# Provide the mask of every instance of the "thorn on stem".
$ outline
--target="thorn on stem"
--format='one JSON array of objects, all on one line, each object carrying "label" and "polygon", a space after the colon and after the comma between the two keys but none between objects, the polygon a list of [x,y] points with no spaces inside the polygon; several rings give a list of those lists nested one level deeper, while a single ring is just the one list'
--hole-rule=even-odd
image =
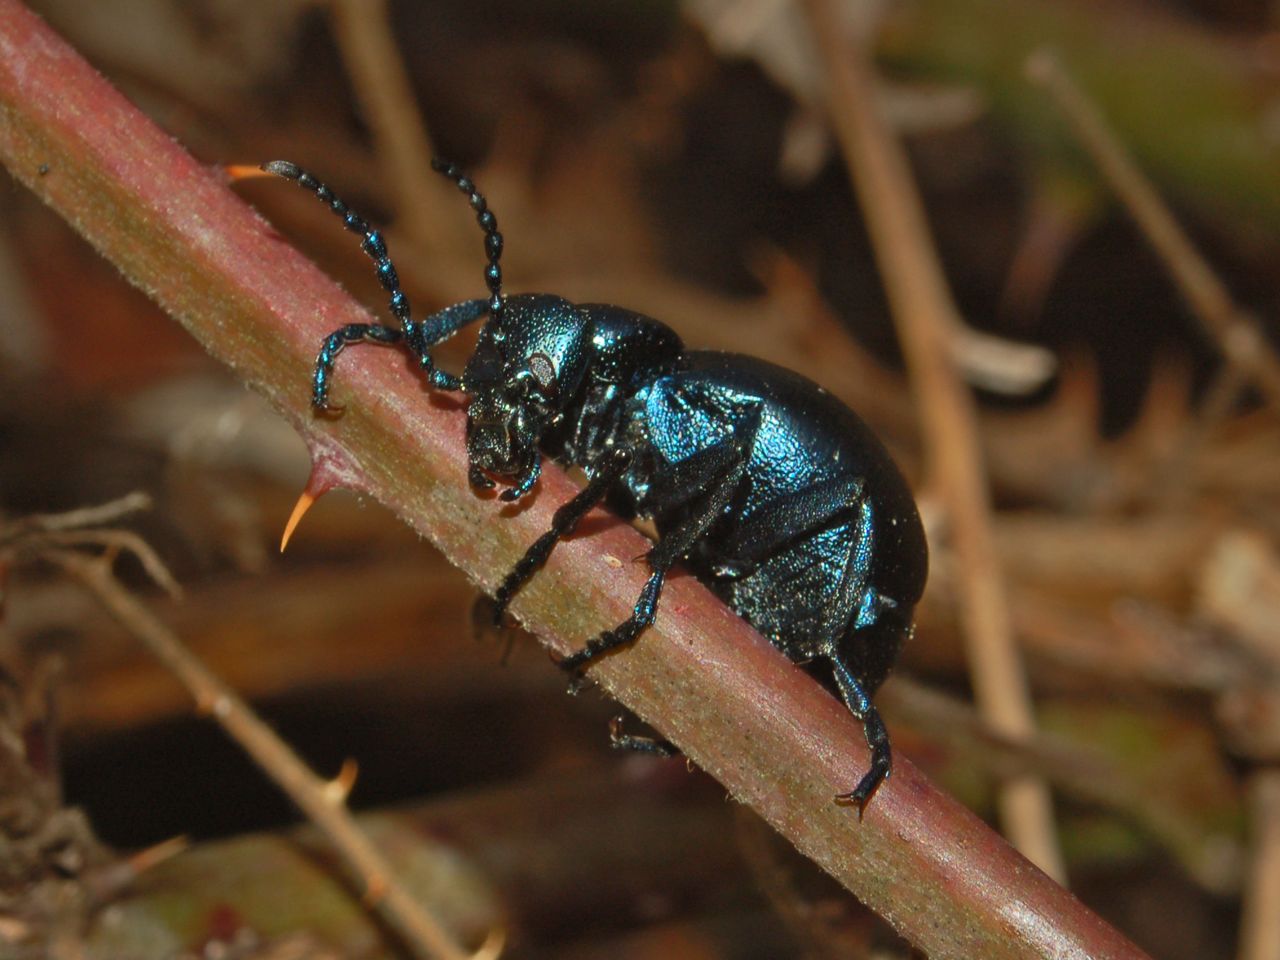
[{"label": "thorn on stem", "polygon": [[323,792],[326,800],[336,807],[345,804],[356,781],[358,774],[358,764],[354,759],[348,758],[343,761],[339,773],[325,785]]},{"label": "thorn on stem", "polygon": [[497,960],[505,947],[506,935],[505,927],[493,927],[480,947],[472,955],[471,960]]},{"label": "thorn on stem", "polygon": [[268,177],[273,175],[256,165],[229,164],[222,168],[232,183],[243,180]]},{"label": "thorn on stem", "polygon": [[379,874],[370,874],[367,879],[365,890],[362,900],[369,908],[376,908],[386,895],[388,886],[386,879]]},{"label": "thorn on stem", "polygon": [[299,497],[285,526],[282,536],[279,549],[281,553],[285,551],[294,531],[302,518],[316,501],[318,497],[309,490],[304,490]]},{"label": "thorn on stem", "polygon": [[311,472],[303,491],[299,497],[287,522],[280,543],[280,553],[284,552],[295,530],[303,517],[319,498],[332,489],[335,483],[331,475],[318,464],[313,464]]},{"label": "thorn on stem", "polygon": [[178,835],[142,850],[128,857],[128,866],[135,874],[140,874],[181,853],[190,847],[191,843],[190,838],[185,835]]}]

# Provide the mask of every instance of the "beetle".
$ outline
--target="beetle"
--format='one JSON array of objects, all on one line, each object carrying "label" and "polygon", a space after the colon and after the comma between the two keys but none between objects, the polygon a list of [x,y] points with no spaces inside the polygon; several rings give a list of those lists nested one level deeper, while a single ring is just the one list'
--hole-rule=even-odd
[{"label": "beetle", "polygon": [[[844,404],[793,371],[742,355],[687,350],[671,327],[641,314],[609,304],[576,304],[552,294],[504,295],[500,262],[504,242],[494,215],[470,178],[452,163],[436,160],[432,165],[466,195],[484,235],[488,297],[461,302],[415,322],[382,236],[315,177],[289,161],[267,162],[262,169],[295,182],[328,205],[371,258],[397,324],[350,324],[325,337],[315,364],[311,400],[316,412],[330,411],[329,387],[336,359],[345,347],[361,342],[402,347],[415,358],[431,388],[462,393],[468,399],[466,433],[470,483],[477,489],[505,485],[499,496],[510,503],[528,494],[537,482],[543,457],[583,468],[586,485],[556,512],[550,529],[532,544],[495,591],[494,621],[501,624],[508,603],[591,508],[602,501],[626,518],[652,518],[659,535],[647,558],[650,575],[628,619],[558,662],[578,680],[599,657],[636,641],[656,615],[665,579],[678,560],[794,662],[826,662],[833,686],[864,729],[872,764],[853,789],[835,798],[862,809],[893,766],[888,734],[872,699],[913,630],[912,612],[924,589],[929,559],[924,532],[907,483],[874,432]],[[476,346],[460,377],[435,367],[429,349],[485,317]]]}]

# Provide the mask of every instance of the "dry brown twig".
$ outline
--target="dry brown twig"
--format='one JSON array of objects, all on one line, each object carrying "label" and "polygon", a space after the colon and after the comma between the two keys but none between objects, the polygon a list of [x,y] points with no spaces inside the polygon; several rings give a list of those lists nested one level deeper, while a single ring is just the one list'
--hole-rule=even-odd
[{"label": "dry brown twig", "polygon": [[83,528],[114,522],[136,512],[150,509],[153,499],[143,491],[134,491],[119,498],[102,504],[55,514],[37,514],[26,517],[14,524],[14,528],[44,531],[57,531]]},{"label": "dry brown twig", "polygon": [[[873,94],[873,72],[864,49],[846,42],[831,0],[805,0],[825,70],[829,111],[866,219],[901,338],[924,429],[932,490],[943,500],[956,559],[962,619],[977,702],[985,719],[999,734],[1016,739],[1033,734],[1035,726],[1029,690],[1014,641],[1003,580],[991,530],[991,512],[973,401],[956,371],[951,343],[961,322],[929,236],[925,214],[901,146],[882,119]],[[1066,877],[1057,843],[1049,792],[1042,780],[1024,777],[1005,781],[1000,791],[1001,822],[1017,847],[1053,877]]]},{"label": "dry brown twig", "polygon": [[437,254],[451,235],[440,226],[453,222],[461,223],[458,205],[444,202],[449,189],[444,180],[429,175],[432,146],[389,24],[386,0],[330,0],[334,38],[339,44],[355,95],[363,107],[375,140],[375,155],[385,163],[405,230],[425,254]]},{"label": "dry brown twig", "polygon": [[[179,837],[134,858],[116,858],[97,840],[81,810],[63,804],[57,744],[58,716],[53,689],[62,669],[61,657],[45,653],[27,664],[29,650],[3,642],[8,636],[0,630],[2,700],[0,793],[6,813],[0,831],[5,889],[0,916],[0,956],[15,948],[23,957],[33,950],[46,950],[52,955],[69,956],[76,952],[94,910],[117,897],[142,872],[180,849],[186,841]],[[102,548],[109,557],[128,552],[170,593],[177,588],[147,543],[130,532],[111,529],[84,529],[84,525],[107,523],[150,506],[150,497],[136,492],[102,505],[54,514],[34,515],[0,523],[0,577],[16,564],[44,562],[68,546]],[[0,622],[3,618],[6,597],[0,590]],[[24,666],[11,671],[9,660]]]},{"label": "dry brown twig", "polygon": [[345,802],[354,780],[354,765],[346,765],[335,779],[326,781],[314,774],[287,744],[233,692],[187,651],[178,638],[115,579],[108,559],[91,557],[69,550],[48,550],[45,555],[79,580],[123,627],[142,642],[188,689],[201,712],[211,715],[328,838],[357,881],[366,904],[378,911],[417,956],[429,960],[495,960],[503,948],[504,934],[496,929],[476,953],[469,953],[456,943],[451,932],[402,886],[389,864],[355,822]]},{"label": "dry brown twig", "polygon": [[0,527],[0,550],[12,555],[42,555],[51,549],[92,546],[103,548],[111,558],[123,552],[135,557],[152,580],[175,599],[181,596],[181,589],[159,557],[145,540],[130,531],[118,529],[86,529],[122,519],[134,513],[150,509],[153,500],[145,492],[136,491],[115,500],[102,504],[59,513],[30,515]]},{"label": "dry brown twig", "polygon": [[[151,506],[151,497],[137,491],[106,504],[50,515],[33,515],[0,529],[0,549],[53,562],[77,578],[121,625],[144,644],[190,692],[200,710],[214,717],[327,837],[358,880],[366,903],[379,912],[419,957],[444,960],[494,960],[501,951],[505,936],[497,929],[474,955],[461,949],[442,925],[404,889],[383,857],[356,824],[345,803],[355,777],[355,764],[346,764],[336,778],[326,782],[310,771],[293,750],[238,697],[183,646],[177,638],[118,582],[111,569],[117,554],[123,551],[135,556],[152,579],[175,599],[182,592],[165,565],[144,539],[126,529],[87,530],[82,527],[114,521]],[[128,864],[135,872],[158,857],[170,855],[181,847],[167,844]],[[76,549],[87,546],[107,548],[102,556],[89,556]]]},{"label": "dry brown twig", "polygon": [[1280,361],[1260,327],[1258,319],[1235,304],[1228,290],[1176,221],[1171,211],[1094,106],[1052,52],[1042,48],[1031,55],[1026,62],[1027,75],[1046,89],[1110,185],[1160,257],[1206,333],[1228,363],[1245,371],[1275,409],[1280,409]]},{"label": "dry brown twig", "polygon": [[1226,419],[1246,385],[1256,385],[1273,409],[1280,409],[1280,362],[1257,317],[1234,302],[1226,286],[1177,222],[1171,210],[1107,123],[1098,107],[1092,102],[1052,51],[1040,48],[1026,60],[1026,75],[1046,90],[1105,179],[1147,239],[1192,310],[1203,331],[1226,361],[1194,418],[1187,421],[1179,444],[1158,471],[1163,480],[1154,486],[1166,502],[1185,497],[1192,473],[1186,468],[1209,439],[1215,427]]},{"label": "dry brown twig", "polygon": [[1253,776],[1250,786],[1251,823],[1254,836],[1253,857],[1242,920],[1238,956],[1240,960],[1271,960],[1280,955],[1280,885],[1280,770],[1270,769],[1258,772]]}]

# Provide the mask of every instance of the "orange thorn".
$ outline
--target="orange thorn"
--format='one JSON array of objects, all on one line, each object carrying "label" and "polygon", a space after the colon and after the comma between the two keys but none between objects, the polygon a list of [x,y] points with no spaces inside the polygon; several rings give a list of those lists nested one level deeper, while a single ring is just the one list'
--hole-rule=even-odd
[{"label": "orange thorn", "polygon": [[183,834],[166,840],[126,857],[126,862],[129,868],[135,873],[141,873],[164,861],[169,859],[191,847],[191,839]]},{"label": "orange thorn", "polygon": [[294,531],[304,515],[316,501],[317,495],[312,493],[310,489],[305,489],[296,503],[282,535],[280,546],[280,553],[284,552]]},{"label": "orange thorn", "polygon": [[366,885],[362,900],[368,907],[376,907],[385,897],[389,886],[385,878],[381,874],[373,873],[366,878]]},{"label": "orange thorn", "polygon": [[494,927],[490,931],[481,947],[472,955],[471,960],[498,960],[505,946],[506,938],[506,930],[501,927]]},{"label": "orange thorn", "polygon": [[354,759],[348,758],[343,761],[340,771],[336,777],[326,783],[322,789],[326,800],[335,805],[340,805],[345,803],[356,781],[358,774],[358,764]]},{"label": "orange thorn", "polygon": [[224,171],[232,181],[237,181],[246,179],[261,178],[273,176],[257,166],[247,165],[232,164],[224,166]]}]

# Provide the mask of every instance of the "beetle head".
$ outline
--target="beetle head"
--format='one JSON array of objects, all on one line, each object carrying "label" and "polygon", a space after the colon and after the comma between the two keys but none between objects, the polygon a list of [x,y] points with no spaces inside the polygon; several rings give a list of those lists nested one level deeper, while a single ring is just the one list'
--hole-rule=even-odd
[{"label": "beetle head", "polygon": [[587,357],[583,342],[587,325],[577,309],[565,299],[548,295],[522,295],[506,298],[502,312],[485,323],[463,375],[462,390],[469,395],[467,441],[473,482],[491,486],[484,478],[486,473],[517,480],[517,496],[531,486],[539,463],[538,444],[545,431],[554,424],[577,391],[586,369]]}]

